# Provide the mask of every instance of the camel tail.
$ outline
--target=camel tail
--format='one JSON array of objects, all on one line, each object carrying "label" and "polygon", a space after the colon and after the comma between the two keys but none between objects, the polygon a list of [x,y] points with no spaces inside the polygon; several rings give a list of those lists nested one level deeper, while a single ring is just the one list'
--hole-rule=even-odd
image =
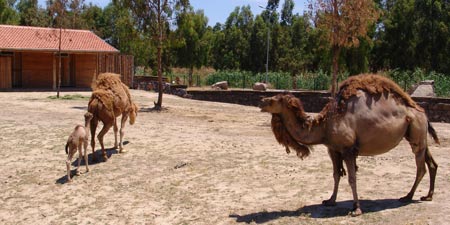
[{"label": "camel tail", "polygon": [[97,98],[93,97],[92,96],[88,104],[88,112],[92,113],[94,118],[95,117],[97,116],[98,101],[99,101]]},{"label": "camel tail", "polygon": [[137,114],[138,108],[134,103],[131,103],[131,109],[130,118],[130,122],[129,120],[130,125],[133,125],[135,122]]},{"label": "camel tail", "polygon": [[430,122],[428,120],[428,131],[429,133],[437,144],[440,144],[439,137],[438,139],[437,133],[433,127],[432,126]]},{"label": "camel tail", "polygon": [[66,154],[68,154],[68,150],[69,144],[68,141],[65,146],[65,150]]},{"label": "camel tail", "polygon": [[133,111],[130,115],[130,122],[129,120],[130,125],[133,125],[135,122],[136,117],[134,112]]}]

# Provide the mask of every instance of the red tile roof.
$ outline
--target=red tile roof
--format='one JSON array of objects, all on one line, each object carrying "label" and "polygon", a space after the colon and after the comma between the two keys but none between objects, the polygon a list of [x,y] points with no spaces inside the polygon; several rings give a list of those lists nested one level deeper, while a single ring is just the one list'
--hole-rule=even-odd
[{"label": "red tile roof", "polygon": [[[29,51],[27,50],[36,51],[58,51],[59,35],[59,28],[47,28],[22,26],[0,25],[0,50],[22,50]],[[92,52],[99,53],[97,52],[119,53],[119,51],[107,43],[92,32],[87,30],[82,30],[62,29],[62,39],[61,48],[63,52]]]}]

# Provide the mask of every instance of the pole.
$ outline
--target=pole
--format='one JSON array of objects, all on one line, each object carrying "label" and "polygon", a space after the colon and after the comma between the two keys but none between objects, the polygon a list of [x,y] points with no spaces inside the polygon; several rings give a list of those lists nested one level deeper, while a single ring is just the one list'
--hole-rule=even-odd
[{"label": "pole", "polygon": [[[267,26],[267,43],[266,62],[265,67],[266,65],[266,72],[265,81],[266,85],[268,83],[268,79],[269,57],[270,39],[270,16],[268,12],[266,20]],[[272,11],[266,7],[259,5],[259,7],[266,10],[271,13]]]},{"label": "pole", "polygon": [[267,25],[267,30],[268,28],[267,34],[267,46],[266,63],[266,73],[265,82],[267,85],[268,81],[268,76],[269,58],[270,38],[269,40],[270,36],[270,22],[268,17],[267,22],[268,20]]}]

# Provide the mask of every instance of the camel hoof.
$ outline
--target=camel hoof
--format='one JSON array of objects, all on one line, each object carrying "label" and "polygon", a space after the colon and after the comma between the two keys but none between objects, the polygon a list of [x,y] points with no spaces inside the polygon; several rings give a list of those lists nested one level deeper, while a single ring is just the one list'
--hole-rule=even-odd
[{"label": "camel hoof", "polygon": [[430,196],[424,196],[419,199],[422,201],[432,201],[432,197]]},{"label": "camel hoof", "polygon": [[126,150],[122,148],[123,149],[120,149],[119,153],[127,153],[129,151],[127,150]]},{"label": "camel hoof", "polygon": [[69,178],[67,181],[67,183],[72,183],[72,179]]},{"label": "camel hoof", "polygon": [[323,205],[329,207],[336,206],[336,201],[330,200],[324,200],[322,203]]},{"label": "camel hoof", "polygon": [[77,170],[75,174],[76,176],[80,176],[81,174],[81,172]]},{"label": "camel hoof", "polygon": [[349,213],[350,216],[354,217],[362,215],[362,210],[360,208],[356,208],[356,209],[350,212]]}]

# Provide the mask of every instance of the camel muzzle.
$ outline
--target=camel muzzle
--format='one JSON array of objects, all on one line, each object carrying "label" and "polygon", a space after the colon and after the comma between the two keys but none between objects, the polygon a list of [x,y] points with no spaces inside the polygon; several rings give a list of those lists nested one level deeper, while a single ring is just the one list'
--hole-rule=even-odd
[{"label": "camel muzzle", "polygon": [[263,98],[260,102],[258,106],[261,110],[261,112],[268,112],[266,108],[267,107],[271,105],[271,103],[270,99],[266,98]]}]

